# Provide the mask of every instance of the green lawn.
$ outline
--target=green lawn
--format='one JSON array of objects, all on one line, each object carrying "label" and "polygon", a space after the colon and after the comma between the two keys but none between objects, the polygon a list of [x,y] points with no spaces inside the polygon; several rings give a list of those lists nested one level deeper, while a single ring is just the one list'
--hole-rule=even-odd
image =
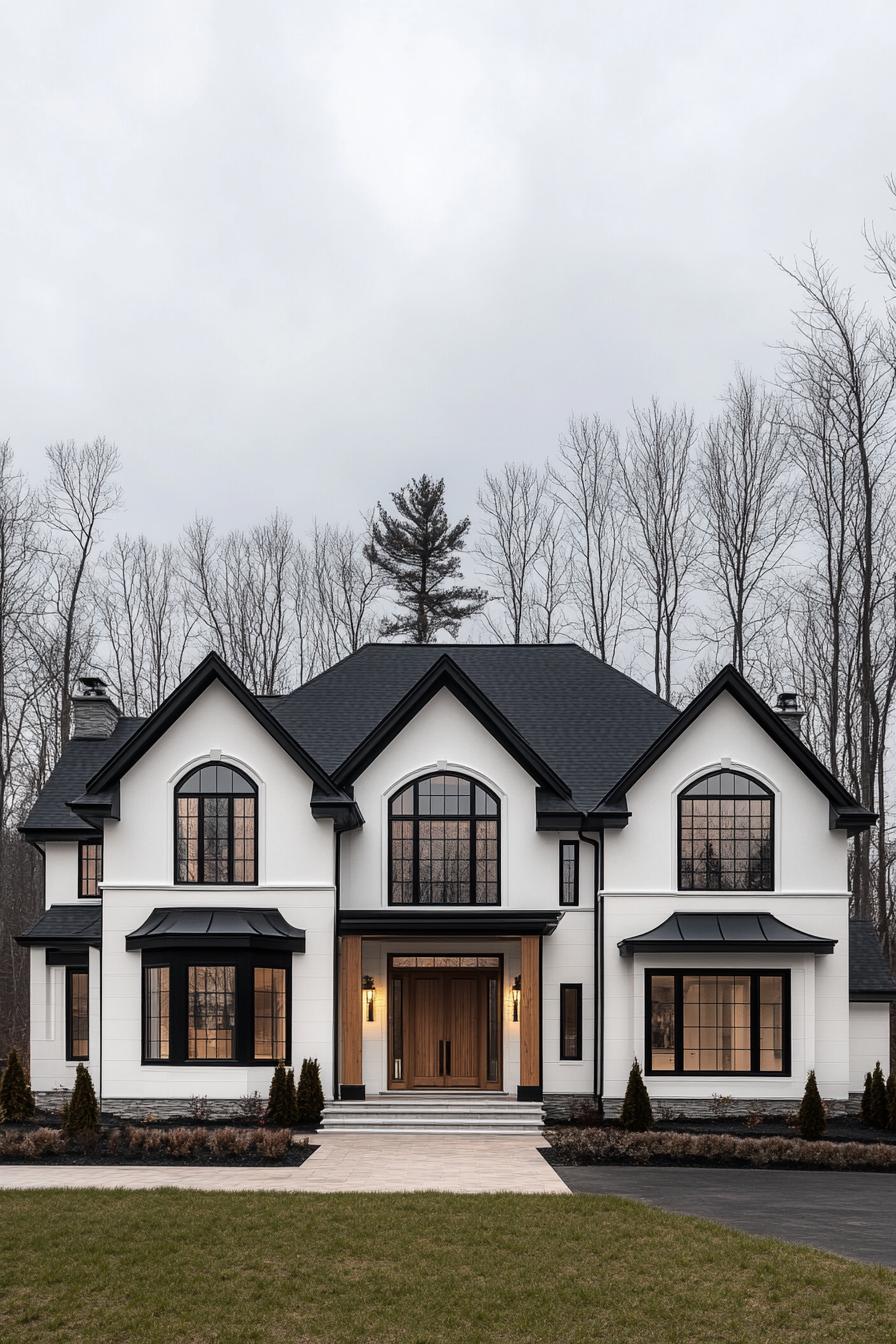
[{"label": "green lawn", "polygon": [[892,1344],[896,1327],[896,1274],[611,1198],[532,1196],[204,1194],[188,1192],[0,1192],[0,1339],[5,1343],[66,1341],[251,1344],[255,1341],[466,1341],[622,1343],[728,1344],[845,1343]]}]

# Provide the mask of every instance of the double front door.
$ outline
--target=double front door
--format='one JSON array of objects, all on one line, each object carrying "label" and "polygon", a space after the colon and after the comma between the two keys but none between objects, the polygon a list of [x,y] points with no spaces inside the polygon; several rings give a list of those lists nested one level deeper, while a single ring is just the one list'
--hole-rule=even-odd
[{"label": "double front door", "polygon": [[499,1088],[500,1080],[500,970],[461,967],[441,969],[392,969],[390,980],[390,1086],[394,1088]]}]

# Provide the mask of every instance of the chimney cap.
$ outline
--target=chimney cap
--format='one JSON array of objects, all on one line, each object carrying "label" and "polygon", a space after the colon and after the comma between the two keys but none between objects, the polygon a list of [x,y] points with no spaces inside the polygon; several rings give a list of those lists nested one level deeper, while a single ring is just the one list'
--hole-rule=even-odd
[{"label": "chimney cap", "polygon": [[799,698],[797,692],[791,690],[779,692],[777,699],[777,707],[780,712],[788,712],[792,713],[799,710]]},{"label": "chimney cap", "polygon": [[107,696],[107,684],[104,678],[100,676],[87,675],[83,675],[78,678],[80,690],[83,697],[88,697],[99,698]]}]

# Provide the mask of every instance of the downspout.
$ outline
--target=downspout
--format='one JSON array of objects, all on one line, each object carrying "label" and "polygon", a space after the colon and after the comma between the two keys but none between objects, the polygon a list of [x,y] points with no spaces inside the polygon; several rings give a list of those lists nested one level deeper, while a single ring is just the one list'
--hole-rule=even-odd
[{"label": "downspout", "polygon": [[594,1048],[593,1090],[596,1101],[602,1106],[604,1067],[603,1033],[604,1027],[604,919],[603,896],[603,836],[599,842],[584,834],[581,827],[578,832],[580,840],[592,846],[594,853],[594,973],[595,995]]},{"label": "downspout", "polygon": [[340,976],[338,919],[340,907],[341,837],[342,832],[334,827],[335,850],[334,865],[334,914],[333,947],[333,1057],[332,1089],[334,1101],[339,1099],[339,1008],[340,997],[339,990]]}]

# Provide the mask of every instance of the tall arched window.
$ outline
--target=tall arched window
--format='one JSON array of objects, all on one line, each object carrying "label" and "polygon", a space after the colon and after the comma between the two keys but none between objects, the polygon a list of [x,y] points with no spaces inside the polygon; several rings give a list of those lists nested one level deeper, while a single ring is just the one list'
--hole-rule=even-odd
[{"label": "tall arched window", "polygon": [[175,882],[206,885],[219,884],[254,884],[257,880],[257,788],[248,777],[232,766],[210,763],[194,769],[175,789]]},{"label": "tall arched window", "polygon": [[769,890],[773,889],[774,800],[769,788],[744,774],[727,769],[707,774],[690,785],[679,796],[679,890]]},{"label": "tall arched window", "polygon": [[451,773],[439,773],[420,778],[391,798],[389,810],[390,844],[390,904],[493,905],[500,903],[499,856],[499,800],[490,790],[468,777]]}]

